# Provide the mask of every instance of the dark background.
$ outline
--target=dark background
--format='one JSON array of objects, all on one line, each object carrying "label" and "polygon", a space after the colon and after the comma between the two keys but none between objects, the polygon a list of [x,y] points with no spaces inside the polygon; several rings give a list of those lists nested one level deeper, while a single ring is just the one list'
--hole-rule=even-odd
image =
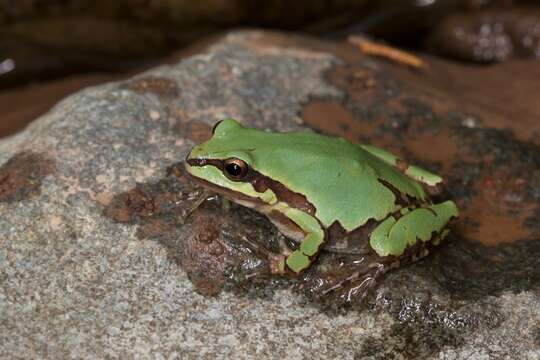
[{"label": "dark background", "polygon": [[125,77],[159,63],[174,61],[190,53],[225,31],[233,28],[256,27],[305,33],[331,40],[342,41],[352,34],[363,34],[413,51],[436,54],[456,61],[477,64],[484,66],[510,59],[539,57],[540,18],[535,1],[488,0],[329,0],[267,1],[245,0],[164,1],[144,0],[0,0],[0,137],[14,133],[41,114],[66,95],[86,86]]}]

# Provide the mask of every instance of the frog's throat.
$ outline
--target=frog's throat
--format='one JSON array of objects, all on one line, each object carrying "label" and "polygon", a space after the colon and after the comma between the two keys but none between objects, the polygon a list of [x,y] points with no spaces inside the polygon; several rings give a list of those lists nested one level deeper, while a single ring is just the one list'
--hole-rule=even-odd
[{"label": "frog's throat", "polygon": [[190,173],[191,178],[204,187],[216,193],[221,195],[230,200],[238,203],[244,206],[257,209],[262,208],[269,205],[268,203],[257,197],[253,197],[240,192],[235,191],[215,184],[204,179],[196,176]]},{"label": "frog's throat", "polygon": [[[325,238],[325,232],[321,223],[314,216],[315,208],[303,195],[292,192],[280,183],[252,170],[247,177],[250,181],[246,182],[251,185],[249,192],[255,194],[261,194],[261,196],[254,196],[227,188],[211,182],[197,176],[198,172],[193,169],[197,167],[214,166],[221,171],[223,164],[219,161],[212,160],[196,161],[189,159],[186,168],[192,177],[204,186],[246,207],[254,208],[268,216],[271,221],[277,226],[284,235],[300,241],[300,247],[288,255],[285,261],[287,265],[293,272],[298,273],[308,267],[321,249]],[[276,213],[284,215],[277,218]],[[284,217],[290,221],[283,221]]]},{"label": "frog's throat", "polygon": [[254,209],[267,216],[270,220],[279,230],[283,235],[296,241],[299,242],[306,236],[305,232],[292,220],[284,214],[273,207],[273,206],[257,197],[252,197],[236,191],[225,188],[207,181],[203,179],[192,176],[195,180],[203,186],[217,193],[234,202],[246,207]]},{"label": "frog's throat", "polygon": [[[286,214],[285,209],[290,208],[296,209],[298,213],[306,213],[306,215],[313,216],[314,210],[313,206],[301,195],[285,189],[283,185],[270,179],[262,174],[256,173],[260,178],[256,178],[251,182],[246,183],[246,192],[237,191],[207,180],[203,177],[197,176],[198,172],[195,166],[190,165],[188,161],[186,168],[192,178],[203,186],[243,206],[254,209],[266,215],[271,221],[280,231],[285,236],[300,243],[307,234],[297,223]],[[216,165],[215,171],[221,171]],[[204,162],[205,166],[209,166]]]}]

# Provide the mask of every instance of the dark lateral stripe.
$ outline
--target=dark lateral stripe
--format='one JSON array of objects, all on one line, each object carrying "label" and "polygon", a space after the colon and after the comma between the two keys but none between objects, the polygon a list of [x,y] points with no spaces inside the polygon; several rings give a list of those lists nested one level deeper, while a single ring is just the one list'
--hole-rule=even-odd
[{"label": "dark lateral stripe", "polygon": [[[395,204],[400,205],[403,207],[407,207],[411,205],[415,205],[419,208],[423,203],[423,202],[405,193],[403,193],[391,184],[383,179],[379,178],[377,180],[394,194],[395,198]],[[429,204],[429,200],[428,201]]]},{"label": "dark lateral stripe", "polygon": [[288,203],[292,207],[307,213],[313,216],[315,213],[315,207],[307,199],[304,195],[291,191],[281,183],[270,178],[254,170],[250,170],[253,172],[253,177],[251,180],[252,185],[257,192],[263,192],[269,189],[275,193],[279,201]]},{"label": "dark lateral stripe", "polygon": [[[307,199],[304,195],[292,191],[279,182],[272,179],[249,167],[249,170],[246,176],[241,180],[235,180],[231,179],[231,181],[245,182],[249,182],[258,193],[263,193],[268,189],[274,192],[278,200],[278,201],[287,203],[292,207],[307,213],[313,216],[315,213],[315,207]],[[215,159],[188,159],[187,161],[190,166],[202,166],[211,165],[216,167],[223,171],[224,167],[223,160]],[[235,196],[240,193],[212,184],[202,179],[198,179],[208,187],[230,196]],[[253,198],[246,195],[244,195],[245,199],[255,200]]]}]

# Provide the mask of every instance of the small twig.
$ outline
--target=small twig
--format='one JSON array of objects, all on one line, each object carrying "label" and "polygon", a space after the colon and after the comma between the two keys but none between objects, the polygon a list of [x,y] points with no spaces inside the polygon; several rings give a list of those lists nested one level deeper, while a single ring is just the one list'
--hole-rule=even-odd
[{"label": "small twig", "polygon": [[424,61],[416,56],[401,50],[382,44],[371,41],[361,37],[352,35],[348,37],[348,42],[358,47],[363,52],[369,55],[377,56],[385,58],[400,64],[403,64],[417,69],[421,69],[427,67]]}]

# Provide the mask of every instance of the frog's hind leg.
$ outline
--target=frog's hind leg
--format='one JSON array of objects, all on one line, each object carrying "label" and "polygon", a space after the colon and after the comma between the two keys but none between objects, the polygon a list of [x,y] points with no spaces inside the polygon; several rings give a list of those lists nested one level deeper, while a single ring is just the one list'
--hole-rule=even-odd
[{"label": "frog's hind leg", "polygon": [[391,166],[405,175],[428,186],[433,191],[440,190],[435,187],[442,182],[442,178],[437,175],[417,166],[408,163],[399,158],[395,155],[387,151],[371,145],[363,144],[364,145],[359,145],[359,147]]},{"label": "frog's hind leg", "polygon": [[326,261],[330,263],[326,266],[328,270],[318,269],[305,275],[302,282],[298,288],[310,296],[321,299],[335,299],[337,303],[361,303],[378,282],[385,273],[392,268],[391,264],[379,261],[381,259],[375,255],[368,255],[359,257],[352,257],[348,256],[344,261],[342,256]]},{"label": "frog's hind leg", "polygon": [[414,209],[405,209],[399,218],[390,216],[381,223],[370,235],[370,244],[373,250],[381,257],[388,256],[400,256],[410,247],[414,245],[418,242],[431,242],[435,244],[439,242],[447,233],[447,228],[448,224],[453,218],[457,218],[459,214],[457,207],[453,201],[447,201],[442,203]]},{"label": "frog's hind leg", "polygon": [[339,256],[329,259],[325,259],[326,263],[323,267],[306,275],[302,284],[299,286],[301,290],[314,297],[322,300],[326,298],[341,304],[357,303],[361,304],[375,287],[379,284],[381,279],[386,273],[403,265],[417,261],[428,255],[431,249],[446,233],[441,233],[431,242],[418,241],[415,245],[408,247],[404,254],[400,256],[389,256],[381,257],[373,253],[361,256]]},{"label": "frog's hind leg", "polygon": [[339,282],[325,289],[321,293],[322,297],[334,292],[338,295],[342,303],[350,303],[354,301],[361,303],[375,286],[379,281],[379,280],[388,270],[383,264],[379,263],[371,267],[367,272],[357,271],[353,273]]}]

